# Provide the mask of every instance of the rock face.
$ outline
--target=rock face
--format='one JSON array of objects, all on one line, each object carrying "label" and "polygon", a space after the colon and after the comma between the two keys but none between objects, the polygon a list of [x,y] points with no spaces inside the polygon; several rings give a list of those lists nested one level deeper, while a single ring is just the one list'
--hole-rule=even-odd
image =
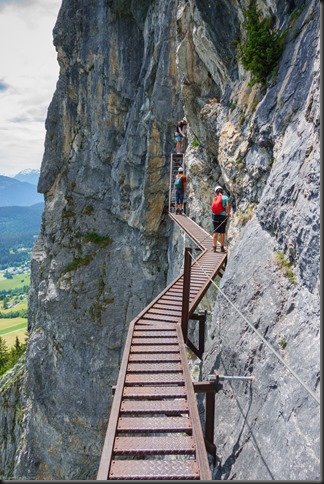
[{"label": "rock face", "polygon": [[[231,252],[209,330],[207,350],[202,373],[205,378],[216,369],[224,375],[255,375],[254,385],[225,381],[216,398],[215,442],[217,446],[218,462],[214,470],[214,479],[264,480],[295,479],[319,479],[319,405],[289,370],[295,372],[311,391],[319,397],[319,194],[319,73],[318,4],[312,2],[305,7],[294,29],[289,32],[275,83],[269,87],[261,99],[256,89],[249,89],[244,81],[234,82],[229,101],[236,105],[232,111],[221,104],[202,109],[201,114],[211,120],[215,117],[217,129],[216,146],[223,179],[234,200],[236,210],[229,233]],[[289,367],[284,366],[252,329],[248,322],[256,328]],[[237,122],[238,113],[243,112],[242,102],[246,103],[243,122]],[[252,114],[251,104],[257,95],[260,100]],[[194,207],[194,214],[200,218],[200,208]],[[285,272],[284,264],[291,269]]]},{"label": "rock face", "polygon": [[0,380],[0,451],[0,472],[2,477],[8,476],[12,476],[14,467],[15,457],[17,450],[21,444],[22,424],[24,416],[26,410],[23,404],[24,399],[22,386],[25,370],[25,359],[23,356],[12,370],[7,372]]},{"label": "rock face", "polygon": [[[216,368],[223,374],[255,375],[254,385],[225,381],[216,398],[215,440],[218,460],[213,470],[215,479],[319,479],[319,405],[255,333],[246,321],[250,321],[289,366],[317,396],[319,392],[319,4],[315,1],[258,1],[262,16],[273,15],[275,26],[288,32],[276,77],[269,78],[267,87],[249,86],[250,76],[237,61],[235,42],[244,37],[243,10],[249,2],[223,1],[216,2],[159,0],[77,2],[73,0],[63,1],[53,36],[61,72],[47,118],[45,151],[38,188],[46,197],[41,232],[33,252],[29,312],[30,334],[20,406],[23,411],[14,444],[2,443],[4,478],[48,480],[95,479],[111,405],[111,388],[116,382],[129,321],[158,294],[181,267],[184,238],[167,220],[170,151],[174,150],[174,123],[185,113],[189,121],[189,143],[185,157],[189,178],[188,210],[191,217],[210,232],[210,205],[215,184],[224,185],[232,203],[232,216],[228,234],[229,260],[221,286],[224,296],[212,289],[204,307],[214,308],[207,335],[207,349],[201,369],[204,379]],[[18,418],[13,411],[11,421],[15,426]]]}]

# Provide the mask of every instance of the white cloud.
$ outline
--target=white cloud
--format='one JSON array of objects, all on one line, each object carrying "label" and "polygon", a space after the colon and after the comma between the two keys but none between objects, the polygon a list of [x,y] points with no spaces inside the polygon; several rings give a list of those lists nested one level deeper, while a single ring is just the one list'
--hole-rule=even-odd
[{"label": "white cloud", "polygon": [[45,130],[45,122],[48,106],[54,93],[59,71],[53,40],[52,33],[62,0],[0,0],[0,174],[13,175],[26,168],[40,168],[42,158],[44,150]]}]

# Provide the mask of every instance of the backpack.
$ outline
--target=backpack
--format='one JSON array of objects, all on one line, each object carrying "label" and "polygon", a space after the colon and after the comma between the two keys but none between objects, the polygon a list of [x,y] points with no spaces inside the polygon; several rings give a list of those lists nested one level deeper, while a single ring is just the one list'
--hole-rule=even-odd
[{"label": "backpack", "polygon": [[182,174],[179,178],[178,175],[175,180],[174,185],[176,189],[181,189],[183,188],[182,179]]},{"label": "backpack", "polygon": [[218,194],[213,200],[211,207],[212,209],[212,213],[215,214],[221,214],[225,209],[222,202],[223,198],[222,194]]}]

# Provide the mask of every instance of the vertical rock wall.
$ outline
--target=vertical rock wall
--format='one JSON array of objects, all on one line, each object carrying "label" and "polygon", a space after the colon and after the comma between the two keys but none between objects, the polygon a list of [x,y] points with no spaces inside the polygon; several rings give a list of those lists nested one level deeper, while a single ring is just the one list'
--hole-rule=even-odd
[{"label": "vertical rock wall", "polygon": [[[210,230],[209,208],[215,184],[222,184],[229,193],[233,209],[228,235],[229,247],[229,260],[215,304],[212,323],[208,327],[207,349],[202,368],[202,377],[206,379],[216,369],[224,375],[255,375],[254,385],[225,381],[216,398],[215,443],[217,447],[217,464],[213,470],[214,479],[264,480],[297,479],[320,479],[319,404],[253,331],[247,321],[257,328],[283,360],[319,399],[319,368],[319,256],[320,252],[319,177],[319,2],[292,2],[283,9],[281,3],[257,2],[264,15],[275,14],[277,27],[287,30],[285,46],[276,74],[269,82],[266,91],[257,85],[249,87],[249,76],[240,68],[235,70],[228,55],[208,27],[214,20],[212,12],[206,19],[201,2],[188,2],[187,7],[192,13],[180,16],[181,30],[187,33],[179,49],[180,61],[190,71],[195,62],[184,54],[186,41],[193,47],[191,56],[204,65],[200,72],[208,71],[217,85],[203,101],[203,89],[197,77],[182,85],[185,100],[185,111],[193,114],[191,135],[199,141],[198,149],[192,144],[188,154],[191,177],[190,215]],[[231,35],[239,24],[234,20],[241,17],[240,9],[234,14],[227,3],[229,18],[225,21],[223,35]],[[213,56],[216,73],[208,67]],[[207,43],[210,47],[209,52],[204,49]],[[217,18],[217,8],[212,11]]]},{"label": "vertical rock wall", "polygon": [[46,203],[41,232],[34,251],[30,305],[30,336],[27,354],[26,399],[28,408],[24,445],[17,459],[14,477],[33,479],[90,479],[96,476],[111,403],[111,387],[116,383],[125,339],[129,323],[165,286],[167,278],[168,225],[166,220],[168,169],[174,121],[179,104],[176,85],[175,44],[165,25],[175,32],[174,2],[152,2],[98,1],[73,2],[63,1],[54,32],[54,41],[58,54],[60,73],[56,91],[48,112],[46,143],[38,189],[45,194]]},{"label": "vertical rock wall", "polygon": [[25,413],[23,389],[22,385],[25,371],[25,357],[21,358],[14,368],[1,377],[0,382],[0,477],[8,477],[13,475],[15,458],[17,451],[22,443],[21,437],[22,433],[23,418]]}]

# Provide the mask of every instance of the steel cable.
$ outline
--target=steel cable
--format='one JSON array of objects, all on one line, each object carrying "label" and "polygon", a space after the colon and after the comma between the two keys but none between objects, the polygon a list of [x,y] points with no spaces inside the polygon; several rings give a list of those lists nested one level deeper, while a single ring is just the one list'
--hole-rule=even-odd
[{"label": "steel cable", "polygon": [[216,284],[210,277],[199,263],[193,256],[190,252],[190,255],[192,259],[204,273],[225,298],[244,320],[259,337],[264,343],[271,351],[284,365],[289,371],[299,382],[312,397],[320,405],[320,401],[313,391],[307,386],[297,374],[283,359],[272,347],[261,334],[247,319],[241,312],[231,301],[226,295],[222,289],[218,286]]}]

